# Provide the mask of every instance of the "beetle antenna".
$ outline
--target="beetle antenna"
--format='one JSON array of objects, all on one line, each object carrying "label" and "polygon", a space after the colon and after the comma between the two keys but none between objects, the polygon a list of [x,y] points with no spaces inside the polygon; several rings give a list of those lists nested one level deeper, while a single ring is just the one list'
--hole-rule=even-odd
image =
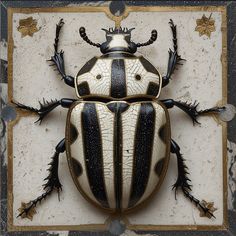
[{"label": "beetle antenna", "polygon": [[85,41],[89,44],[96,47],[100,47],[101,45],[102,44],[92,42],[88,37],[86,33],[86,31],[84,27],[80,27],[79,31],[80,35],[84,41]]},{"label": "beetle antenna", "polygon": [[136,45],[137,47],[141,47],[151,45],[155,40],[156,42],[157,36],[157,31],[156,30],[152,30],[150,39],[146,42],[144,43],[137,43]]}]

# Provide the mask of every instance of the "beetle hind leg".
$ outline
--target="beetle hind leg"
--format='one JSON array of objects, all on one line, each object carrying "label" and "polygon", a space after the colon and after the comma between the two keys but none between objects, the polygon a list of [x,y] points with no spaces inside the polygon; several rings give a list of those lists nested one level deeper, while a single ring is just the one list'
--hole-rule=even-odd
[{"label": "beetle hind leg", "polygon": [[59,158],[59,154],[64,152],[65,150],[65,139],[62,139],[57,145],[55,149],[55,152],[49,165],[50,166],[48,170],[49,171],[49,175],[43,180],[47,180],[47,182],[43,185],[44,189],[45,192],[41,195],[35,199],[28,202],[29,203],[23,203],[22,201],[21,207],[18,209],[20,213],[19,213],[17,217],[28,218],[32,220],[33,219],[33,215],[36,213],[35,209],[36,205],[46,198],[48,196],[54,191],[52,190],[57,190],[58,194],[58,199],[59,197],[60,191],[62,190],[62,186],[59,179],[58,174]]},{"label": "beetle hind leg", "polygon": [[189,174],[187,170],[188,169],[184,161],[185,161],[180,152],[180,148],[177,143],[173,140],[171,140],[171,153],[172,153],[176,154],[177,158],[178,172],[178,176],[177,180],[173,186],[173,188],[175,191],[175,198],[176,196],[177,191],[180,187],[185,197],[187,198],[196,205],[196,207],[200,210],[201,214],[201,216],[205,216],[209,218],[214,217],[213,213],[216,209],[213,207],[213,203],[207,203],[206,201],[202,200],[201,202],[190,193],[191,191],[191,187],[192,187],[189,183],[191,180],[186,176]]},{"label": "beetle hind leg", "polygon": [[186,170],[188,169],[185,163],[185,160],[180,152],[180,149],[177,143],[173,140],[171,140],[171,152],[175,154],[176,154],[177,158],[178,172],[178,177],[172,189],[176,190],[175,191],[175,199],[176,197],[177,191],[179,187],[187,189],[190,191],[191,191],[191,186],[189,183],[191,180],[186,176],[190,173]]},{"label": "beetle hind leg", "polygon": [[52,158],[52,160],[48,165],[50,166],[48,170],[49,171],[49,175],[43,180],[47,180],[47,182],[42,186],[44,186],[44,190],[56,189],[58,193],[58,197],[59,199],[61,189],[62,191],[62,186],[59,180],[58,174],[59,158],[59,154],[64,152],[65,150],[65,139],[62,139],[57,145],[55,149],[55,152]]}]

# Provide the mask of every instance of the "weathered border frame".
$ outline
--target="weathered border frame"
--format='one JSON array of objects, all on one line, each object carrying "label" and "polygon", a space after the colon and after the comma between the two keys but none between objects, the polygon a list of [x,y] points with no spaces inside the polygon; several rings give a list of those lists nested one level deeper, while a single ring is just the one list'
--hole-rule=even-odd
[{"label": "weathered border frame", "polygon": [[[225,7],[227,10],[227,23],[228,27],[227,31],[228,37],[228,53],[227,57],[229,61],[228,66],[228,101],[232,104],[236,105],[236,98],[235,94],[236,88],[236,84],[234,80],[236,73],[236,67],[234,50],[236,50],[236,41],[234,40],[236,33],[236,17],[234,13],[236,9],[236,2],[220,1],[154,1],[126,1],[126,5],[145,6],[165,6],[167,5],[172,8],[172,6],[189,6],[193,7],[206,6]],[[10,1],[1,1],[0,7],[1,13],[1,39],[3,43],[7,38],[7,9],[10,7],[48,7],[67,6],[72,3],[77,5],[84,4],[90,4],[89,2],[81,1],[75,1]],[[195,236],[200,236],[208,234],[216,236],[236,235],[236,229],[235,220],[236,216],[235,207],[225,210],[228,216],[229,224],[225,230],[215,230],[203,231],[200,229],[194,229],[190,232],[183,229],[180,231],[163,231],[163,229],[156,231],[150,231],[147,233],[151,234],[158,233],[158,235],[174,235],[179,236],[187,233],[188,235]],[[1,165],[1,206],[1,219],[0,232],[4,235],[28,235],[28,232],[8,232],[5,224],[6,220],[6,196],[7,190],[6,185],[7,181],[6,170],[6,166],[2,166],[2,159],[0,159]],[[236,142],[236,138],[235,133],[236,125],[235,120],[228,123],[228,137],[229,141]],[[7,61],[1,58],[1,73],[0,84],[7,85],[7,80],[5,66]],[[105,231],[98,233],[91,231],[89,232],[80,232],[80,235],[111,235],[109,232]],[[50,233],[45,231],[37,232],[33,231],[29,233],[36,236],[45,235],[50,235]],[[0,110],[6,106],[6,101],[1,98],[0,105]],[[108,5],[108,3],[104,1],[99,1],[99,3],[93,2],[92,5]],[[68,236],[78,235],[79,231],[69,231]],[[233,202],[236,200],[234,195],[228,200]],[[1,157],[3,157],[5,150],[0,150]],[[144,231],[139,231],[140,235],[147,232],[144,228]],[[1,133],[2,142],[5,137],[3,131],[3,137]],[[232,173],[227,172],[231,178],[233,178]],[[61,230],[58,227],[57,230]]]},{"label": "weathered border frame", "polygon": [[[28,14],[26,13],[49,12],[105,12],[108,17],[115,21],[115,25],[119,25],[121,20],[127,17],[130,12],[156,12],[165,11],[169,12],[174,11],[198,11],[221,12],[222,14],[222,58],[222,64],[223,100],[220,102],[223,104],[227,103],[227,66],[226,61],[227,45],[226,34],[227,30],[226,21],[226,7],[215,7],[211,6],[203,7],[164,7],[166,6],[158,7],[136,7],[132,6],[130,7],[126,7],[124,14],[120,17],[111,15],[108,7],[90,7],[46,8],[9,8],[8,11],[8,63],[9,61],[8,70],[8,88],[9,102],[14,101],[13,94],[13,51],[14,43],[12,37],[12,19],[14,13],[21,13]],[[14,226],[13,223],[13,131],[12,133],[13,127],[24,115],[31,115],[29,112],[18,112],[17,119],[12,122],[8,123],[8,197],[8,228],[10,231],[27,230],[53,230],[57,229],[66,230],[106,230],[106,224],[101,224],[81,225],[77,226],[71,225],[43,226]],[[128,223],[127,228],[135,230],[191,230],[195,229],[199,230],[210,230],[227,229],[227,216],[226,212],[227,206],[227,180],[226,176],[227,170],[227,163],[225,157],[227,154],[227,124],[222,122],[223,135],[222,139],[223,145],[223,180],[224,202],[223,225],[214,225],[209,226],[205,225],[162,225],[158,226],[152,225],[133,225]]]}]

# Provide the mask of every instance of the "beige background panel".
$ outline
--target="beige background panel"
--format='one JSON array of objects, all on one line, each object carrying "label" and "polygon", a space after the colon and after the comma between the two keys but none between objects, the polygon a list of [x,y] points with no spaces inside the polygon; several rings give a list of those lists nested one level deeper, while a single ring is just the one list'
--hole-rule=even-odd
[{"label": "beige background panel", "polygon": [[[13,13],[13,37],[14,43],[13,66],[13,95],[15,100],[31,106],[38,106],[37,100],[67,97],[75,97],[75,91],[65,85],[45,61],[52,55],[55,29],[55,25],[62,16],[66,24],[62,30],[60,47],[65,51],[65,61],[67,73],[74,77],[84,63],[93,57],[100,54],[99,50],[83,42],[78,31],[80,26],[86,26],[90,39],[96,42],[104,42],[104,33],[99,29],[103,27],[110,27],[115,24],[102,13],[93,13],[93,21],[91,21],[91,13],[47,13],[25,14]],[[191,101],[198,100],[203,108],[214,106],[222,99],[222,65],[220,60],[222,49],[222,36],[221,29],[222,17],[220,12],[213,12],[212,17],[216,22],[216,32],[212,33],[210,40],[205,36],[199,37],[198,32],[194,31],[196,19],[201,18],[204,12],[170,12],[132,13],[123,21],[122,26],[135,27],[132,39],[136,42],[142,42],[147,40],[152,29],[157,27],[158,33],[158,40],[151,46],[139,49],[137,55],[143,55],[159,69],[162,74],[166,72],[168,57],[168,49],[172,44],[172,38],[168,23],[170,16],[178,26],[179,51],[183,58],[187,59],[183,66],[176,72],[169,86],[163,89],[161,94],[161,98],[173,98]],[[54,193],[47,201],[37,208],[37,214],[32,221],[16,218],[17,210],[22,200],[26,201],[37,196],[42,190],[41,186],[43,179],[47,176],[46,167],[54,151],[54,147],[64,135],[66,116],[66,110],[58,107],[41,126],[32,124],[36,117],[23,118],[13,129],[13,157],[13,193],[14,197],[13,206],[13,222],[15,226],[65,225],[102,224],[108,216],[102,213],[84,200],[75,187],[69,173],[65,153],[60,160],[60,176],[63,187],[60,203]],[[154,225],[221,225],[223,221],[222,127],[211,118],[201,118],[201,126],[193,127],[186,115],[174,108],[170,113],[172,130],[172,136],[178,143],[189,167],[193,186],[193,193],[197,198],[213,201],[218,209],[215,213],[217,219],[211,220],[199,217],[199,213],[187,199],[180,193],[176,202],[171,187],[175,181],[177,173],[175,157],[171,155],[170,165],[165,179],[158,193],[146,207],[127,217],[131,224]],[[38,26],[42,28],[32,37],[27,36],[23,38],[17,30],[19,20],[31,16],[38,21]],[[209,12],[204,13],[209,16]]]}]

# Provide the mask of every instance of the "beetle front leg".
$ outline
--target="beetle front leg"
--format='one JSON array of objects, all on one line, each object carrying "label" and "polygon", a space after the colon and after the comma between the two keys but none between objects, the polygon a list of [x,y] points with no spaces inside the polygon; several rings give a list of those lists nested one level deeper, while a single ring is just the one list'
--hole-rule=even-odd
[{"label": "beetle front leg", "polygon": [[61,50],[59,53],[58,51],[59,37],[61,29],[64,24],[63,20],[62,18],[56,26],[56,35],[54,45],[54,54],[49,61],[51,61],[53,64],[50,66],[56,66],[56,67],[58,71],[62,77],[62,78],[66,84],[72,87],[74,87],[74,77],[70,76],[71,75],[66,75],[64,63],[64,52]]},{"label": "beetle front leg", "polygon": [[179,65],[183,65],[179,62],[184,61],[186,60],[180,57],[182,56],[178,55],[177,34],[176,25],[174,24],[172,19],[171,18],[169,23],[172,31],[173,39],[173,46],[174,50],[173,52],[170,48],[169,51],[169,55],[167,71],[166,75],[164,76],[163,77],[162,87],[165,87],[169,82],[171,78],[171,77],[175,70],[178,64]]},{"label": "beetle front leg", "polygon": [[12,101],[12,103],[16,105],[16,107],[25,110],[30,111],[35,113],[39,116],[38,120],[35,121],[35,123],[39,122],[40,125],[45,116],[51,112],[53,110],[60,105],[65,108],[69,108],[72,104],[72,103],[76,101],[77,100],[73,99],[64,98],[60,100],[57,100],[45,101],[45,99],[43,99],[43,103],[39,102],[40,106],[40,108],[39,109],[28,106],[25,105],[17,102]]},{"label": "beetle front leg", "polygon": [[199,104],[195,101],[193,104],[179,101],[176,101],[172,99],[166,99],[160,101],[165,105],[167,109],[173,108],[175,106],[179,108],[183,111],[192,119],[193,123],[193,125],[198,124],[200,124],[197,119],[199,116],[210,114],[216,114],[220,112],[226,108],[224,107],[214,107],[209,109],[201,110],[197,110],[197,108]]},{"label": "beetle front leg", "polygon": [[188,168],[187,167],[185,163],[185,161],[181,153],[180,152],[180,148],[177,143],[173,140],[171,140],[171,153],[175,154],[177,158],[178,172],[178,176],[177,180],[173,186],[173,188],[175,191],[175,197],[176,199],[176,194],[178,189],[180,188],[185,196],[186,197],[192,202],[193,202],[203,215],[209,218],[214,217],[213,212],[216,209],[212,207],[213,208],[208,207],[206,202],[205,201],[201,201],[201,202],[190,193],[191,189],[192,186],[188,183],[191,181],[187,176],[189,174],[187,171]]},{"label": "beetle front leg", "polygon": [[60,191],[62,190],[62,186],[59,179],[58,174],[59,158],[59,154],[64,152],[65,150],[65,139],[62,139],[57,145],[55,149],[55,152],[52,158],[52,160],[49,164],[49,170],[48,168],[49,173],[48,177],[43,180],[47,180],[47,182],[43,185],[44,187],[44,193],[35,199],[30,201],[27,203],[22,203],[21,208],[18,209],[20,213],[19,213],[18,217],[20,216],[23,218],[28,218],[32,220],[34,214],[36,213],[35,209],[36,205],[48,196],[54,191],[52,190],[57,190],[58,194],[58,199],[59,197]]}]

